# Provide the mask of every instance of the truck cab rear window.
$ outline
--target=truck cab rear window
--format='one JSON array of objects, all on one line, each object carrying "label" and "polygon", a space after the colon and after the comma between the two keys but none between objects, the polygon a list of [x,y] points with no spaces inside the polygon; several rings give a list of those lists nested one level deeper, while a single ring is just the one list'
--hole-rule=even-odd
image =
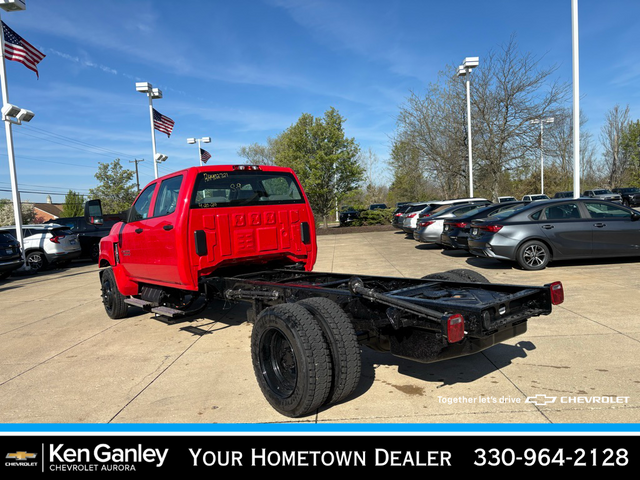
[{"label": "truck cab rear window", "polygon": [[233,206],[272,205],[280,204],[304,203],[304,199],[295,178],[291,174],[284,172],[242,171],[232,171],[230,172],[201,172],[197,177],[191,204],[191,208],[209,208]]}]

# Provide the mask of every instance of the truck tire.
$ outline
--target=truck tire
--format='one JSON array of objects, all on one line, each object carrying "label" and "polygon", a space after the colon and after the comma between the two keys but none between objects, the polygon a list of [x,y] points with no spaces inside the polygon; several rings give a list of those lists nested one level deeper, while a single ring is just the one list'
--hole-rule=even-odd
[{"label": "truck tire", "polygon": [[336,302],[324,297],[314,297],[296,302],[312,314],[321,327],[330,351],[332,363],[332,383],[328,399],[326,404],[333,404],[342,401],[354,392],[360,380],[361,372],[361,356],[360,347],[354,327],[348,315],[340,308]]},{"label": "truck tire", "polygon": [[455,281],[462,281],[462,278],[458,275],[448,272],[437,272],[439,273],[434,273],[423,276],[421,279],[429,280],[430,279],[436,280]]},{"label": "truck tire", "polygon": [[481,274],[473,270],[467,269],[453,269],[444,273],[451,273],[460,277],[465,281],[475,283],[491,283],[488,279]]},{"label": "truck tire", "polygon": [[124,302],[125,297],[119,292],[112,269],[109,267],[103,271],[100,277],[101,285],[101,294],[104,307],[108,316],[113,319],[118,319],[126,317],[128,310],[128,305]]},{"label": "truck tire", "polygon": [[251,337],[251,351],[254,370],[259,385],[264,396],[274,409],[285,416],[294,417],[304,416],[312,413],[325,403],[330,392],[332,375],[330,354],[321,328],[311,314],[302,306],[295,304],[281,304],[264,309],[256,318]]}]

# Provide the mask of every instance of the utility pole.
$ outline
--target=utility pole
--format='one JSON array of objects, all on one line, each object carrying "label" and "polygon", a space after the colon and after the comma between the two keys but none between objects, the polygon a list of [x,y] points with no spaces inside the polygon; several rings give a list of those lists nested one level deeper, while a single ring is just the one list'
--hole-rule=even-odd
[{"label": "utility pole", "polygon": [[133,161],[129,161],[129,163],[135,163],[136,180],[137,188],[138,193],[140,190],[139,178],[138,171],[138,163],[144,161],[144,159],[139,159],[141,160],[136,159]]}]

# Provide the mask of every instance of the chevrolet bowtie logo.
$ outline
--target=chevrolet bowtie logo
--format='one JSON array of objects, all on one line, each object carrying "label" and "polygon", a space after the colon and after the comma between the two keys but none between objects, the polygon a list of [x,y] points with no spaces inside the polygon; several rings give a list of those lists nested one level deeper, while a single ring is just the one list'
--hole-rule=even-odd
[{"label": "chevrolet bowtie logo", "polygon": [[9,459],[20,460],[24,460],[31,459],[36,457],[36,454],[21,451],[19,452],[11,453],[7,454],[6,458]]},{"label": "chevrolet bowtie logo", "polygon": [[546,405],[555,402],[557,397],[551,397],[544,394],[539,394],[533,397],[527,397],[526,402],[527,403],[532,403],[536,405]]}]

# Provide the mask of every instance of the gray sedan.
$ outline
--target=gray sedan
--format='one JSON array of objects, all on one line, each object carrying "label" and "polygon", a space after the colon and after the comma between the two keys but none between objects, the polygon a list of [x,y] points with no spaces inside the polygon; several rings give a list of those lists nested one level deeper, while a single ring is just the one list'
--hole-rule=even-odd
[{"label": "gray sedan", "polygon": [[616,203],[600,200],[578,199],[563,199],[534,202],[515,213],[494,217],[490,220],[479,221],[472,224],[469,240],[469,252],[477,256],[516,262],[524,270],[539,270],[545,268],[551,260],[640,256],[640,213]]}]

